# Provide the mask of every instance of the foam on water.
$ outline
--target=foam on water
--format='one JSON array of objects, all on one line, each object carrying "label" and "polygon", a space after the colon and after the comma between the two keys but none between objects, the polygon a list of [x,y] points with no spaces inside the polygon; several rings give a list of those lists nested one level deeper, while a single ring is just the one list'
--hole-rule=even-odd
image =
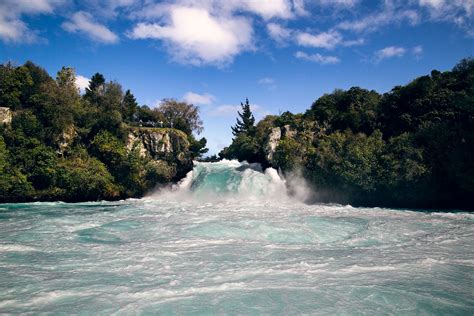
[{"label": "foam on water", "polygon": [[257,164],[242,163],[235,160],[223,160],[218,162],[210,163],[195,162],[194,169],[188,173],[186,177],[178,184],[169,189],[162,190],[151,196],[154,197],[166,197],[170,199],[184,199],[194,201],[204,202],[208,201],[213,203],[225,201],[239,200],[264,201],[287,201],[289,198],[284,178],[273,168],[268,168],[263,172],[261,166]]},{"label": "foam on water", "polygon": [[213,164],[197,164],[192,173],[172,190],[165,190],[145,198],[117,202],[4,204],[0,211],[0,313],[133,314],[137,313],[170,314],[408,314],[472,315],[474,311],[473,287],[474,263],[474,215],[468,213],[420,212],[375,208],[356,208],[338,205],[304,205],[286,191],[286,181],[272,168],[263,173],[258,166],[230,161]]}]

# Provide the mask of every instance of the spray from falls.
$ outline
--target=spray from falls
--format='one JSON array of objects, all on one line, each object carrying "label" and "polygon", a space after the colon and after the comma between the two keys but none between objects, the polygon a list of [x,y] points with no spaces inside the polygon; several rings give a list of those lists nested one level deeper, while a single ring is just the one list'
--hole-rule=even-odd
[{"label": "spray from falls", "polygon": [[[158,192],[158,196],[165,196],[171,198],[214,201],[219,200],[241,200],[282,202],[287,201],[294,200],[304,201],[305,195],[309,192],[303,181],[299,178],[295,177],[291,177],[288,181],[273,168],[267,168],[264,172],[259,164],[255,163],[239,162],[236,160],[221,160],[223,161],[209,163],[205,162],[196,162],[192,171],[190,171],[184,179],[170,190]],[[292,185],[291,190],[287,186]]]}]

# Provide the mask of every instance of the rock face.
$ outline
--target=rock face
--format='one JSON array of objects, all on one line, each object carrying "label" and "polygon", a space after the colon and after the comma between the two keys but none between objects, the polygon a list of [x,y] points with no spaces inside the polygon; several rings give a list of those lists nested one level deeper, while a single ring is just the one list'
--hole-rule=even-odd
[{"label": "rock face", "polygon": [[278,145],[281,138],[281,128],[279,127],[274,127],[276,128],[272,128],[271,133],[269,134],[267,143],[265,147],[266,158],[268,162],[272,163],[274,153]]},{"label": "rock face", "polygon": [[131,128],[128,134],[127,143],[127,148],[130,150],[139,150],[140,156],[150,158],[157,161],[162,161],[167,163],[172,166],[175,166],[177,178],[183,176],[192,169],[193,164],[191,154],[189,150],[190,145],[186,134],[179,130],[167,128]]},{"label": "rock face", "polygon": [[56,141],[58,148],[58,152],[59,154],[63,154],[64,152],[69,146],[73,141],[77,134],[74,125],[71,125],[63,131]]},{"label": "rock face", "polygon": [[0,107],[0,124],[5,125],[7,125],[11,123],[12,119],[12,110],[11,112],[10,108],[4,107]]},{"label": "rock face", "polygon": [[281,139],[286,137],[288,138],[295,137],[296,135],[296,131],[291,129],[290,125],[284,125],[286,126],[272,128],[267,140],[267,142],[265,148],[266,160],[267,158],[268,163],[273,164],[273,158],[275,151],[279,144]]}]

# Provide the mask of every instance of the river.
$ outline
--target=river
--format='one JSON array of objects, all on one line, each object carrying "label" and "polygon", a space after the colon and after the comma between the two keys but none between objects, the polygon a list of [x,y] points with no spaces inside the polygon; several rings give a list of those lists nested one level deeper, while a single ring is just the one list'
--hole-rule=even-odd
[{"label": "river", "polygon": [[169,314],[267,314],[378,315],[393,314],[474,315],[474,214],[463,212],[425,212],[379,208],[355,208],[350,206],[321,204],[307,205],[300,202],[304,187],[295,197],[288,196],[284,181],[273,168],[261,173],[257,166],[233,161],[224,161],[216,163],[197,163],[193,171],[178,185],[143,198],[114,202],[1,204],[0,211],[0,313]]}]

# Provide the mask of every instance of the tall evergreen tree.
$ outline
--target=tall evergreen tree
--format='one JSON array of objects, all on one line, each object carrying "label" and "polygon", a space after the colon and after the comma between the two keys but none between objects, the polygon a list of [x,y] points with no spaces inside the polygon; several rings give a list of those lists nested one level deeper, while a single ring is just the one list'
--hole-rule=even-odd
[{"label": "tall evergreen tree", "polygon": [[93,104],[98,104],[100,99],[104,94],[105,90],[105,79],[103,75],[99,73],[95,73],[90,80],[89,86],[85,90],[85,99],[86,99]]},{"label": "tall evergreen tree", "polygon": [[239,110],[237,121],[235,126],[231,127],[232,128],[232,132],[234,136],[237,136],[242,133],[247,133],[245,134],[251,133],[254,129],[255,119],[251,111],[249,101],[247,97],[245,104],[241,103],[242,110],[242,114]]},{"label": "tall evergreen tree", "polygon": [[123,99],[122,106],[122,117],[127,121],[133,121],[133,117],[136,112],[137,112],[138,104],[136,101],[136,99],[129,89],[127,90]]}]

